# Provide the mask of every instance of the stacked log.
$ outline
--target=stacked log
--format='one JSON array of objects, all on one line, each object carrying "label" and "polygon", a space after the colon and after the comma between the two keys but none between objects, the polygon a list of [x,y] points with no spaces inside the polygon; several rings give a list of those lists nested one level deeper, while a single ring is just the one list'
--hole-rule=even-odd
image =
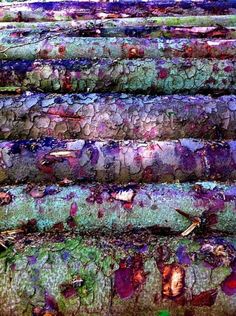
[{"label": "stacked log", "polygon": [[193,96],[183,95],[150,96],[144,95],[102,93],[98,94],[91,93],[83,94],[61,94],[25,93],[21,95],[2,96],[0,100],[0,112],[1,122],[0,131],[2,139],[20,139],[50,137],[65,139],[78,138],[88,140],[112,139],[117,140],[141,140],[145,141],[158,140],[165,140],[194,137],[209,140],[233,139],[236,132],[236,97],[232,95],[226,95],[214,98],[209,96],[197,95]]},{"label": "stacked log", "polygon": [[0,316],[7,316],[137,315],[154,316],[233,316],[236,312],[236,240],[235,236],[236,186],[236,1],[178,0],[97,2],[65,1],[21,1],[0,1],[0,274]]}]

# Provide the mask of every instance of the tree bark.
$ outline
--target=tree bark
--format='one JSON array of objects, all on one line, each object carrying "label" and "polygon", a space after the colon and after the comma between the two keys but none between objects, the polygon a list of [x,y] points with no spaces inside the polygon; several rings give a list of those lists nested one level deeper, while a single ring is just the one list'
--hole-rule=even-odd
[{"label": "tree bark", "polygon": [[206,142],[198,140],[186,139],[175,141],[146,142],[136,141],[87,141],[81,140],[67,141],[45,138],[46,139],[35,140],[1,141],[0,146],[1,165],[0,174],[0,183],[7,183],[11,184],[25,182],[50,182],[70,180],[75,181],[93,181],[114,183],[145,182],[162,182],[206,180],[217,180],[228,181],[236,179],[236,141]]},{"label": "tree bark", "polygon": [[161,140],[185,138],[218,139],[234,139],[236,135],[236,96],[224,96],[217,98],[199,95],[195,96],[180,95],[164,96],[137,96],[121,94],[75,94],[57,95],[33,94],[25,95],[19,96],[2,96],[0,100],[0,138],[5,139],[25,139],[49,136],[64,139],[68,138],[91,139],[95,140],[104,139],[111,139],[118,140],[127,139],[148,141],[153,140]]},{"label": "tree bark", "polygon": [[233,295],[236,291],[235,284],[235,238],[207,238],[193,239],[154,237],[146,237],[140,234],[131,238],[91,238],[86,239],[65,237],[61,234],[54,236],[41,234],[40,236],[27,235],[16,243],[13,250],[9,249],[1,254],[0,267],[2,278],[0,278],[0,302],[3,316],[34,315],[67,315],[116,315],[120,316],[147,315],[183,315],[216,316],[235,315],[235,300]]},{"label": "tree bark", "polygon": [[132,2],[119,3],[83,2],[66,1],[64,2],[26,2],[22,3],[2,4],[0,6],[1,12],[0,21],[25,22],[34,21],[53,21],[87,19],[101,19],[125,17],[143,17],[173,15],[179,16],[194,15],[202,15],[217,14],[221,15],[230,14],[235,14],[236,4],[236,0],[226,1],[215,1],[211,2],[202,0],[204,1],[186,3],[178,1],[157,1],[136,3]]},{"label": "tree bark", "polygon": [[[61,92],[117,92],[138,93],[153,94],[196,93],[200,92],[205,93],[235,93],[236,89],[235,83],[236,71],[236,64],[234,60],[198,59],[187,59],[178,58],[174,59],[137,59],[133,60],[125,59],[120,60],[102,59],[97,60],[87,59],[72,60],[34,61],[0,61],[0,86],[6,90],[9,88],[16,87],[16,92],[22,91]],[[64,55],[65,49],[62,49],[60,55]]]},{"label": "tree bark", "polygon": [[236,57],[236,40],[227,40],[219,39],[215,40],[201,39],[166,39],[160,38],[156,39],[118,38],[84,38],[60,36],[53,35],[50,39],[50,35],[37,37],[33,36],[14,38],[6,40],[6,36],[0,40],[0,59],[9,60],[60,59],[71,59],[87,57],[88,58],[125,58],[129,59],[142,58],[172,58],[176,57],[191,58],[213,58],[228,59]]},{"label": "tree bark", "polygon": [[[194,218],[200,218],[199,225],[193,230],[197,235],[219,233],[231,234],[235,233],[236,220],[235,216],[236,206],[236,185],[225,185],[213,182],[195,183],[195,185],[186,183],[185,184],[135,185],[124,186],[95,184],[64,187],[56,185],[36,185],[1,187],[0,198],[0,231],[11,230],[24,227],[30,222],[34,223],[36,231],[55,230],[53,229],[68,230],[72,229],[82,233],[92,233],[96,231],[106,233],[121,234],[126,231],[148,230],[160,234],[168,235],[175,234],[180,235],[191,225]],[[182,215],[178,210],[184,211],[187,215]]]},{"label": "tree bark", "polygon": [[[31,42],[27,39],[34,37],[31,43],[38,43],[44,39],[52,40],[57,37],[92,37],[96,41],[100,36],[106,41],[112,40],[103,38],[110,37],[114,38],[122,37],[122,39],[127,38],[131,41],[135,38],[146,38],[146,40],[150,39],[161,38],[173,39],[180,38],[212,39],[236,39],[236,27],[210,26],[199,27],[195,26],[130,26],[112,27],[96,26],[78,27],[67,24],[69,23],[52,24],[48,23],[40,24],[33,24],[29,23],[22,26],[21,25],[1,23],[0,28],[2,30],[0,34],[0,39],[2,42],[1,51],[5,51],[2,46],[12,44],[10,43],[17,44],[18,41],[26,41]],[[4,56],[3,52],[1,55]]]},{"label": "tree bark", "polygon": [[1,22],[0,27],[1,30],[10,29],[23,29],[29,31],[37,31],[37,29],[41,30],[50,31],[54,29],[58,30],[65,30],[69,32],[72,28],[72,30],[77,29],[78,32],[81,29],[91,31],[95,29],[105,28],[109,30],[110,29],[116,31],[116,28],[122,28],[138,27],[142,28],[161,27],[218,27],[219,29],[223,29],[229,27],[236,27],[236,15],[219,15],[199,16],[195,14],[194,16],[180,16],[176,17],[168,16],[158,17],[136,18],[128,18],[108,19],[103,20],[99,19],[71,21],[38,22]]}]

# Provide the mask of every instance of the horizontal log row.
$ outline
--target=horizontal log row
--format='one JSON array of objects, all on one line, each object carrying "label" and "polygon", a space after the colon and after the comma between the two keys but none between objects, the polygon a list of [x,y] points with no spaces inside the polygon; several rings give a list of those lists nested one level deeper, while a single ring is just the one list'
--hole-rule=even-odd
[{"label": "horizontal log row", "polygon": [[95,238],[82,239],[78,238],[63,239],[63,234],[53,238],[48,235],[41,235],[37,239],[30,235],[17,242],[13,250],[8,250],[1,254],[0,267],[1,274],[0,283],[0,302],[4,316],[33,315],[116,315],[120,316],[143,315],[151,316],[156,315],[181,315],[216,316],[234,315],[236,306],[234,296],[236,292],[235,281],[236,277],[235,266],[235,238],[202,238],[197,240],[177,238],[142,238],[142,234],[132,239],[101,238],[98,242]]},{"label": "horizontal log row", "polygon": [[31,25],[35,28],[26,27],[20,28],[17,26],[11,26],[9,23],[9,27],[2,26],[2,28],[0,23],[0,39],[2,42],[1,47],[1,51],[6,51],[2,46],[11,44],[12,42],[23,41],[23,40],[27,41],[32,37],[34,38],[32,43],[37,43],[42,39],[53,39],[60,36],[71,37],[91,37],[96,38],[102,37],[105,41],[104,37],[113,37],[131,38],[127,40],[132,40],[135,38],[144,38],[148,39],[155,38],[166,38],[171,39],[182,38],[221,39],[236,39],[236,27],[223,27],[219,26],[215,27],[191,27],[150,26],[104,27],[96,27],[80,28],[71,26],[66,30],[66,24],[60,26],[52,25],[50,29],[47,28],[51,25],[38,25],[38,27]]},{"label": "horizontal log row", "polygon": [[0,231],[11,230],[26,227],[27,223],[33,223],[35,231],[42,231],[52,229],[58,230],[71,229],[84,233],[97,231],[105,233],[109,232],[121,234],[125,231],[148,230],[157,234],[182,234],[195,220],[198,224],[194,230],[195,234],[217,233],[234,234],[236,223],[235,213],[236,209],[236,185],[223,185],[212,182],[199,183],[194,185],[188,184],[133,185],[123,186],[94,184],[77,186],[77,185],[66,187],[55,185],[2,186],[0,190]]},{"label": "horizontal log row", "polygon": [[92,19],[100,19],[126,17],[143,17],[173,15],[202,15],[217,14],[221,15],[230,14],[235,14],[236,10],[236,0],[231,0],[229,1],[215,1],[212,3],[208,1],[187,2],[185,1],[157,1],[138,3],[131,1],[123,3],[108,3],[94,2],[90,3],[86,2],[76,2],[72,1],[56,2],[37,2],[5,4],[0,4],[0,21],[16,21],[20,22],[25,21],[54,21],[67,20]]},{"label": "horizontal log row", "polygon": [[[95,60],[86,58],[77,60],[27,61],[0,61],[0,91],[15,90],[17,92],[25,91],[56,92],[119,92],[151,94],[198,93],[235,93],[236,89],[235,83],[236,73],[236,63],[234,60],[200,59],[184,59],[180,58],[170,59],[136,59],[132,60],[126,59],[119,60],[103,59]],[[60,53],[63,57],[66,48],[64,46]]]},{"label": "horizontal log row", "polygon": [[46,22],[0,22],[0,29],[12,29],[17,28],[30,30],[39,29],[44,29],[48,31],[55,29],[63,29],[69,31],[70,28],[82,29],[107,28],[118,28],[143,27],[141,28],[150,27],[195,27],[218,27],[219,29],[223,29],[229,27],[236,27],[236,15],[216,15],[204,16],[195,14],[194,16],[183,16],[173,17],[169,16],[163,17],[139,18],[123,18],[103,20],[100,19],[96,20],[88,20],[68,21]]},{"label": "horizontal log row", "polygon": [[192,96],[183,95],[161,96],[146,96],[140,95],[136,96],[123,94],[106,94],[68,94],[64,95],[26,94],[19,96],[1,96],[0,101],[0,139],[27,139],[47,136],[72,139],[73,138],[88,139],[113,139],[117,140],[128,139],[144,140],[142,141],[186,138],[191,137],[205,139],[234,139],[236,135],[236,97],[232,95],[215,98],[200,95]]},{"label": "horizontal log row", "polygon": [[114,183],[145,182],[162,182],[206,180],[236,180],[236,141],[211,142],[189,139],[184,139],[176,141],[145,142],[139,141],[109,141],[59,140],[51,138],[37,140],[0,141],[0,183],[6,183],[49,182],[64,181],[68,182],[75,181],[93,181]]},{"label": "horizontal log row", "polygon": [[39,36],[15,37],[11,39],[7,37],[0,39],[0,59],[9,60],[60,59],[73,59],[86,57],[89,58],[123,58],[127,59],[144,58],[172,58],[176,57],[191,58],[215,58],[226,59],[235,58],[236,54],[236,40],[225,40],[219,39],[215,40],[199,39],[163,39],[111,38],[84,38],[60,36],[55,36],[55,34],[47,35]]}]

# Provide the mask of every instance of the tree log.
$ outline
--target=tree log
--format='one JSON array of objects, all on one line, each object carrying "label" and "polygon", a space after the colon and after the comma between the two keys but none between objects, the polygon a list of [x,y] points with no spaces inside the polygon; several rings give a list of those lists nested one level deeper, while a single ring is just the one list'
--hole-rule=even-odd
[{"label": "tree log", "polygon": [[236,180],[236,141],[222,142],[206,142],[198,140],[186,139],[175,141],[146,142],[136,141],[87,141],[81,140],[67,141],[50,138],[36,140],[0,141],[0,183],[7,183],[11,184],[31,182],[80,181],[93,181],[114,183],[145,182],[162,182],[206,180]]},{"label": "tree log", "polygon": [[27,235],[17,241],[13,249],[9,249],[1,254],[0,267],[1,274],[0,283],[1,316],[38,315],[115,315],[119,316],[144,315],[150,316],[157,315],[175,315],[222,316],[235,314],[236,306],[235,294],[236,290],[235,284],[236,274],[235,270],[236,242],[235,238],[206,238],[192,239],[155,237],[139,234],[130,238],[125,235],[122,239],[100,237],[82,239],[78,237],[63,236],[60,232],[57,236],[48,234],[39,236]]},{"label": "tree log", "polygon": [[41,36],[15,37],[11,39],[4,38],[0,39],[0,59],[11,60],[60,59],[73,59],[86,57],[89,58],[113,58],[111,59],[122,58],[132,59],[139,58],[172,58],[176,57],[191,58],[215,58],[226,59],[235,58],[236,54],[236,40],[226,40],[218,39],[214,40],[202,39],[165,39],[161,38],[157,39],[131,38],[84,38],[60,36],[55,36],[55,34],[50,38],[49,34]]},{"label": "tree log", "polygon": [[[95,40],[100,37],[113,37],[131,38],[130,40],[137,38],[144,38],[148,39],[157,38],[162,38],[173,39],[178,38],[223,39],[236,39],[236,27],[208,26],[203,27],[189,26],[136,26],[114,27],[88,26],[87,28],[74,26],[63,23],[59,25],[47,23],[45,24],[30,24],[32,28],[25,25],[22,27],[15,25],[2,23],[0,26],[1,33],[0,34],[0,39],[2,42],[2,46],[7,45],[19,41],[27,41],[28,39],[33,37],[32,43],[40,42],[41,39],[53,39],[57,37],[91,37],[96,38]],[[4,50],[1,46],[1,51]]]},{"label": "tree log", "polygon": [[74,138],[99,140],[100,139],[112,139],[117,140],[128,139],[148,141],[153,140],[165,140],[191,137],[205,139],[234,139],[236,135],[236,96],[224,96],[217,98],[199,95],[193,96],[174,95],[170,96],[137,96],[122,94],[69,94],[65,95],[25,94],[21,96],[5,96],[0,98],[0,139],[27,139],[48,136],[63,139],[70,139]]},{"label": "tree log", "polygon": [[[139,93],[151,94],[196,93],[236,93],[236,87],[235,82],[236,74],[236,63],[234,60],[198,59],[184,59],[180,58],[170,59],[140,59],[131,60],[127,59],[118,60],[104,59],[95,60],[90,59],[40,61],[0,61],[0,87],[6,89],[16,87],[15,91],[19,91],[64,92],[116,92]],[[63,45],[59,55],[64,55],[66,49]]]},{"label": "tree log", "polygon": [[102,28],[114,29],[124,27],[122,28],[139,27],[143,28],[152,27],[218,27],[219,29],[223,29],[229,27],[236,27],[236,15],[223,15],[199,16],[195,14],[195,16],[180,16],[176,17],[168,16],[160,17],[138,18],[126,18],[102,20],[88,20],[68,21],[46,22],[0,22],[0,30],[11,29],[25,29],[28,31],[35,31],[38,29],[43,29],[46,31],[50,31],[54,29],[65,30],[69,32],[74,29],[78,30],[82,29],[86,30],[86,29],[90,30]]},{"label": "tree log", "polygon": [[196,183],[195,185],[187,184],[134,185],[122,186],[96,184],[88,185],[63,187],[56,185],[40,186],[36,185],[1,187],[0,192],[0,231],[27,227],[27,223],[34,223],[35,230],[39,231],[59,229],[75,230],[81,233],[88,233],[96,231],[107,233],[121,234],[126,231],[147,230],[160,234],[182,234],[195,220],[200,226],[196,225],[194,230],[195,234],[217,233],[234,234],[236,225],[236,185],[224,185],[213,182]]},{"label": "tree log", "polygon": [[124,3],[120,2],[111,3],[66,1],[60,2],[30,2],[6,4],[0,4],[0,21],[15,21],[19,22],[40,21],[55,21],[68,20],[91,19],[104,19],[124,17],[143,17],[173,15],[178,16],[219,14],[217,15],[235,14],[236,10],[236,1],[234,0],[209,2],[204,0],[195,2],[177,1],[171,1],[164,1],[138,2],[128,1]]}]

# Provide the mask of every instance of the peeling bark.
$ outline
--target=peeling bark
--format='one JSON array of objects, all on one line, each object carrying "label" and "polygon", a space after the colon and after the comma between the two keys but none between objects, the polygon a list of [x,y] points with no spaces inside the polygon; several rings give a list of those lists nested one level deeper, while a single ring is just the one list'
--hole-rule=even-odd
[{"label": "peeling bark", "polygon": [[202,0],[204,1],[190,2],[186,3],[185,1],[163,1],[140,2],[136,3],[131,1],[123,3],[119,2],[113,3],[89,2],[76,2],[72,1],[54,2],[30,2],[6,4],[0,4],[0,21],[15,21],[19,22],[40,21],[53,21],[87,19],[104,19],[124,17],[143,17],[158,16],[173,15],[177,16],[192,15],[202,15],[217,14],[221,15],[230,14],[235,14],[236,10],[236,0],[224,1],[217,1],[211,2]]},{"label": "peeling bark", "polygon": [[83,139],[113,139],[117,140],[128,139],[144,140],[143,141],[185,138],[189,137],[207,139],[234,139],[236,135],[236,97],[232,95],[215,98],[200,95],[194,96],[182,96],[176,95],[155,97],[141,95],[137,96],[122,94],[69,94],[63,95],[27,94],[19,96],[0,97],[0,137],[4,139],[35,138],[49,136],[64,139],[78,138]]},{"label": "peeling bark", "polygon": [[37,140],[22,140],[7,142],[1,141],[0,146],[1,167],[0,172],[0,183],[41,182],[48,181],[52,182],[68,180],[77,181],[93,181],[114,183],[145,182],[163,182],[205,180],[236,180],[236,141],[206,142],[198,140],[186,139],[175,141],[164,141],[147,143],[140,141],[85,141],[81,140],[69,141],[58,140],[51,138]]},{"label": "peeling bark", "polygon": [[[0,87],[6,89],[16,87],[15,92],[29,90],[33,91],[50,92],[120,92],[154,94],[193,93],[202,92],[209,93],[209,89],[213,93],[235,93],[236,63],[234,60],[198,59],[188,59],[177,58],[173,59],[138,59],[132,60],[126,59],[118,60],[104,59],[94,60],[90,59],[68,60],[38,61],[0,61]],[[60,53],[63,57],[64,50]]]},{"label": "peeling bark", "polygon": [[223,40],[219,39],[215,40],[191,39],[160,39],[108,38],[84,38],[60,36],[56,36],[52,34],[52,38],[48,35],[38,36],[16,37],[9,39],[5,37],[0,40],[0,59],[11,60],[60,59],[65,59],[82,58],[85,56],[88,58],[125,58],[129,59],[142,58],[172,58],[176,57],[191,58],[213,58],[228,59],[236,57],[236,40]]},{"label": "peeling bark", "polygon": [[50,314],[54,315],[106,315],[110,314],[121,315],[154,315],[166,310],[175,315],[190,315],[206,316],[216,316],[234,315],[235,309],[235,300],[231,293],[235,293],[235,238],[205,238],[195,239],[146,237],[140,234],[131,238],[94,238],[82,239],[77,237],[73,239],[59,235],[53,239],[50,235],[41,235],[39,239],[29,234],[14,245],[15,252],[9,249],[1,254],[0,269],[2,277],[0,281],[0,300],[3,316],[27,315],[25,316]]},{"label": "peeling bark", "polygon": [[[235,233],[236,220],[235,216],[236,206],[236,185],[227,185],[211,182],[200,183],[194,184],[187,184],[134,185],[123,186],[94,184],[78,186],[77,185],[66,187],[55,185],[44,185],[10,186],[0,187],[0,231],[11,230],[24,227],[29,222],[34,222],[36,231],[53,230],[68,230],[72,229],[84,233],[89,233],[95,231],[121,234],[125,231],[149,230],[158,234],[182,234],[198,216],[201,224],[193,230],[198,235],[213,233],[226,233],[231,234]],[[184,214],[177,212],[181,210]]]}]

